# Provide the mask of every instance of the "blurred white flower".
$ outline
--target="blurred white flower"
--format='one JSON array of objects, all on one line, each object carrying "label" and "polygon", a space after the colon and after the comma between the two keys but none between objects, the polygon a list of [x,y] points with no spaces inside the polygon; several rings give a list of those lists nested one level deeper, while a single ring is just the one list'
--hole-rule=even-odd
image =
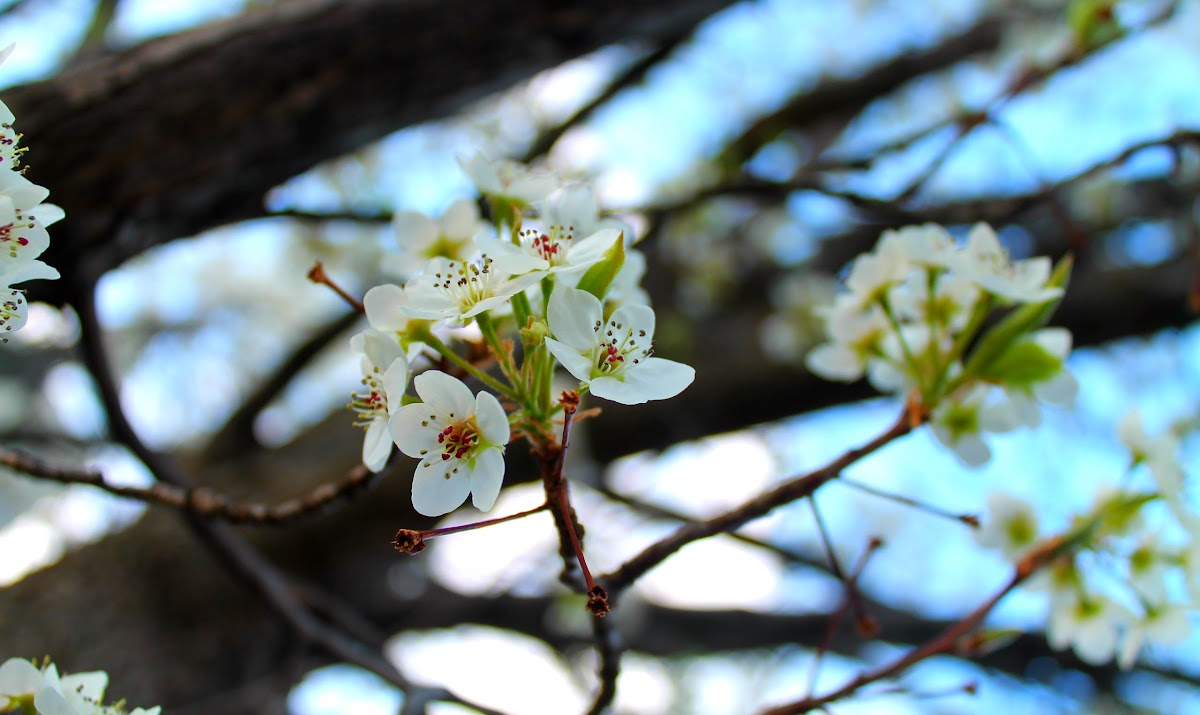
[{"label": "blurred white flower", "polygon": [[999,548],[1007,560],[1018,562],[1030,548],[1036,544],[1039,535],[1037,516],[1032,504],[1026,500],[1015,497],[1001,491],[993,491],[987,499],[987,513],[980,528],[975,531],[975,539],[980,545],[991,548]]},{"label": "blurred white flower", "polygon": [[400,248],[400,255],[387,258],[385,268],[400,275],[408,277],[422,270],[432,258],[440,258],[462,261],[469,259],[475,250],[474,241],[477,235],[486,233],[490,226],[481,219],[478,207],[474,200],[461,199],[452,203],[438,221],[419,212],[403,211],[395,213],[392,223],[396,240]]}]

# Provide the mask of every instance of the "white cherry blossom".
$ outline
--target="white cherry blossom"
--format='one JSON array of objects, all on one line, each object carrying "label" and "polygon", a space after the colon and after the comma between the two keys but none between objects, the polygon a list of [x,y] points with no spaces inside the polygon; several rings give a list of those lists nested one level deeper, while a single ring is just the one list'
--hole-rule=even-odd
[{"label": "white cherry blossom", "polygon": [[414,360],[424,351],[424,344],[412,338],[411,334],[414,328],[423,321],[412,317],[405,312],[403,308],[407,300],[404,288],[393,284],[383,284],[369,289],[363,299],[364,310],[370,325],[373,329],[394,335],[402,347],[409,362]]},{"label": "white cherry blossom", "polygon": [[655,323],[655,313],[647,306],[632,303],[622,305],[605,321],[600,300],[587,292],[560,285],[551,296],[547,313],[549,326],[554,338],[546,338],[547,348],[564,367],[596,396],[624,404],[639,404],[652,400],[666,399],[677,395],[694,380],[695,369],[681,363],[651,356]]},{"label": "white cherry blossom", "polygon": [[414,377],[413,384],[422,402],[402,406],[390,423],[390,433],[397,446],[407,455],[421,460],[415,472],[412,490],[413,505],[418,512],[427,516],[440,516],[456,509],[471,494],[473,504],[482,511],[490,510],[498,496],[505,468],[503,453],[511,433],[505,410],[491,393],[481,391],[476,397],[460,380],[438,371],[429,371]]},{"label": "white cherry blossom", "polygon": [[1108,662],[1116,654],[1119,631],[1134,621],[1133,615],[1124,607],[1103,595],[1086,592],[1082,587],[1057,590],[1052,594],[1049,620],[1046,629],[1047,640],[1053,649],[1060,650],[1070,646],[1078,657],[1086,663],[1097,665]]},{"label": "white cherry blossom", "polygon": [[490,160],[481,153],[477,153],[469,160],[458,159],[460,166],[466,172],[480,192],[485,195],[499,197],[525,206],[546,198],[559,186],[559,178],[548,172],[532,170],[523,164],[508,160]]},{"label": "white cherry blossom", "polygon": [[1036,544],[1038,536],[1038,525],[1036,512],[1029,501],[1015,497],[1001,491],[993,491],[987,499],[987,513],[980,528],[975,533],[976,541],[982,546],[1000,549],[1006,559],[1014,562],[1018,561],[1028,549]]},{"label": "white cherry blossom", "polygon": [[475,250],[474,240],[476,236],[487,231],[490,226],[481,219],[477,204],[474,200],[460,199],[451,204],[440,219],[436,221],[422,213],[411,211],[400,211],[394,215],[392,225],[401,253],[388,262],[387,267],[400,275],[409,276],[422,270],[431,259],[438,257],[461,261],[469,259]]},{"label": "white cherry blossom", "polygon": [[354,395],[350,407],[356,411],[358,418],[356,425],[366,428],[362,457],[364,463],[373,473],[382,470],[390,456],[392,443],[387,425],[400,407],[403,394],[407,386],[409,371],[405,353],[395,335],[369,328],[351,338],[351,348],[362,355],[363,389]]},{"label": "white cherry blossom", "polygon": [[1127,631],[1117,657],[1118,666],[1124,669],[1132,667],[1143,644],[1147,641],[1164,644],[1173,644],[1182,642],[1190,636],[1192,630],[1189,615],[1189,609],[1185,604],[1165,603],[1153,607],[1145,614],[1134,621]]},{"label": "white cherry blossom", "polygon": [[621,233],[615,229],[604,229],[578,239],[570,228],[559,225],[551,225],[544,231],[537,228],[530,228],[519,232],[519,245],[502,239],[493,241],[489,240],[480,242],[488,254],[494,257],[496,270],[513,275],[534,271],[541,275],[573,270],[581,271],[603,258],[605,252],[621,239]]},{"label": "white cherry blossom", "polygon": [[964,249],[955,253],[951,258],[951,267],[957,273],[976,282],[985,290],[1006,302],[1042,302],[1060,296],[1063,291],[1061,287],[1051,287],[1045,286],[1052,270],[1050,259],[1043,256],[1012,262],[991,227],[980,222],[971,229]]},{"label": "white cherry blossom", "polygon": [[498,307],[518,292],[538,281],[540,275],[530,273],[513,277],[495,268],[493,260],[485,254],[472,261],[464,262],[440,258],[432,259],[423,273],[409,280],[404,287],[405,299],[400,309],[411,317],[432,320],[444,320],[464,325],[480,313]]},{"label": "white cherry blossom", "polygon": [[966,393],[952,396],[942,401],[931,415],[930,422],[933,431],[938,440],[952,449],[961,462],[968,466],[978,467],[990,460],[990,450],[982,438],[983,431],[1004,432],[1014,429],[1017,425],[1017,418],[1007,403],[988,403],[986,399],[990,391],[985,385],[975,385]]}]

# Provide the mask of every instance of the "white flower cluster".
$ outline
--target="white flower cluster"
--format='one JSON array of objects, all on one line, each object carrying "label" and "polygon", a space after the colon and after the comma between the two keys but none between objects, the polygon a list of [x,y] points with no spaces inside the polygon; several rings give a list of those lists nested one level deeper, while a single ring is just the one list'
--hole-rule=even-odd
[{"label": "white flower cluster", "polygon": [[[1031,588],[1048,591],[1050,607],[1046,630],[1049,643],[1056,649],[1071,647],[1079,658],[1094,665],[1115,659],[1123,669],[1132,666],[1144,644],[1178,644],[1191,633],[1189,615],[1200,603],[1200,521],[1186,504],[1183,496],[1184,476],[1177,438],[1169,433],[1149,438],[1137,412],[1130,412],[1121,423],[1117,433],[1131,453],[1131,471],[1120,488],[1100,491],[1090,512],[1077,518],[1064,540],[1064,553],[1030,584]],[[982,545],[997,547],[1015,563],[1048,535],[1040,534],[1032,504],[998,491],[988,499],[988,515],[976,537]],[[1145,514],[1147,507],[1164,504],[1166,514]]]},{"label": "white flower cluster", "polygon": [[[13,128],[14,116],[4,103],[0,101],[0,342],[7,342],[8,335],[26,324],[28,307],[23,291],[12,286],[33,279],[58,279],[59,271],[37,259],[50,246],[46,227],[63,218],[64,214],[59,206],[43,203],[49,194],[48,190],[27,180],[19,161],[25,149],[17,146],[21,137]],[[0,53],[0,63],[12,51],[11,45]]]},{"label": "white flower cluster", "polygon": [[[561,409],[551,398],[550,381],[558,362],[580,382],[579,390],[626,405],[673,397],[693,382],[693,368],[653,356],[655,316],[639,286],[646,260],[633,246],[633,233],[622,221],[600,215],[590,186],[562,183],[556,176],[507,161],[492,162],[479,155],[461,164],[487,202],[491,223],[484,222],[475,201],[454,202],[439,221],[410,211],[397,214],[394,224],[403,255],[390,265],[407,279],[404,285],[376,285],[362,301],[371,327],[351,339],[352,349],[361,356],[364,388],[350,403],[366,432],[362,460],[373,472],[383,469],[393,445],[420,461],[413,483],[413,503],[418,512],[435,517],[459,507],[469,495],[477,509],[489,510],[497,498],[504,472],[503,452],[514,427],[535,435],[552,434],[551,420]],[[445,343],[457,329],[475,325],[503,374],[503,380],[481,370]],[[460,379],[438,370],[427,370],[412,379],[418,399],[406,396],[411,364],[423,356],[450,364],[493,390],[475,395]],[[503,329],[520,335],[521,353],[499,335]]]},{"label": "white flower cluster", "polygon": [[[981,432],[1010,430],[1022,425],[1035,426],[1041,421],[1037,400],[1068,405],[1074,398],[1077,383],[1064,366],[1072,342],[1068,330],[1043,327],[1062,294],[1067,265],[1053,271],[1048,257],[1012,261],[989,226],[977,223],[961,245],[941,226],[929,224],[885,232],[872,252],[859,256],[850,269],[841,292],[824,314],[827,341],[809,352],[805,361],[811,371],[828,379],[851,382],[865,377],[881,392],[914,393],[930,411],[934,433],[967,465],[981,465],[991,456]],[[996,310],[1009,310],[1008,315],[981,335],[990,315]]]},{"label": "white flower cluster", "polygon": [[[18,708],[27,713],[37,712],[41,715],[126,715],[126,709],[120,704],[102,705],[103,695],[108,683],[108,674],[102,671],[87,672],[61,676],[53,662],[40,668],[29,661],[13,657],[0,665],[0,711]],[[136,708],[127,715],[159,715],[161,709],[157,706],[149,709]]]}]

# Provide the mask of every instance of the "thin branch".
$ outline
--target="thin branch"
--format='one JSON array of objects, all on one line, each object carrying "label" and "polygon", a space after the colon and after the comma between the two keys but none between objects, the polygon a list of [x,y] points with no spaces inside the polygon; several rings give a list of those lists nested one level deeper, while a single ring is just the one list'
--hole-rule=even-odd
[{"label": "thin branch", "polygon": [[592,618],[593,639],[599,662],[598,672],[599,688],[587,715],[602,715],[612,703],[616,694],[616,686],[620,671],[621,650],[611,614],[605,618]]},{"label": "thin branch", "polygon": [[184,487],[165,482],[158,482],[146,487],[112,484],[98,471],[86,468],[76,469],[55,466],[20,450],[0,448],[0,464],[30,477],[67,484],[83,484],[99,488],[118,496],[175,508],[200,518],[213,518],[237,524],[267,525],[276,526],[330,511],[338,503],[345,503],[377,482],[383,473],[372,473],[363,465],[356,466],[339,482],[320,485],[302,497],[287,500],[275,505],[245,504],[232,501],[227,497],[204,487]]},{"label": "thin branch", "polygon": [[851,695],[864,686],[894,675],[931,656],[958,650],[963,637],[976,627],[1005,596],[1039,570],[1063,555],[1064,551],[1070,547],[1070,541],[1061,535],[1043,542],[1016,565],[1013,575],[1003,587],[968,615],[950,626],[937,636],[886,664],[857,676],[841,687],[819,697],[806,697],[797,701],[768,709],[761,715],[796,715],[814,710]]},{"label": "thin branch", "polygon": [[[736,531],[726,533],[731,538],[767,551],[783,558],[786,563],[804,565],[830,574],[828,564],[812,557],[761,539]],[[689,523],[693,521],[692,517],[656,504],[652,504],[614,491],[606,487],[593,487],[596,492],[609,499],[652,517],[663,518],[679,522]]]},{"label": "thin branch", "polygon": [[704,521],[693,522],[683,526],[670,535],[652,544],[613,572],[600,578],[613,594],[618,593],[687,544],[738,528],[784,504],[809,496],[826,483],[838,477],[841,471],[863,457],[874,452],[913,429],[913,422],[907,409],[889,429],[865,445],[850,450],[824,467],[790,480],[728,511]]}]

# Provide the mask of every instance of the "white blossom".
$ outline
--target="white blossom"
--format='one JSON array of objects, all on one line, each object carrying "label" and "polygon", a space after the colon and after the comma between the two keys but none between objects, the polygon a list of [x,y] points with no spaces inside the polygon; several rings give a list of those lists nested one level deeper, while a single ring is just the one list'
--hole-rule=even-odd
[{"label": "white blossom", "polygon": [[490,160],[480,153],[476,153],[470,160],[458,159],[460,165],[471,179],[478,190],[484,195],[498,197],[524,205],[528,205],[546,198],[559,186],[559,178],[548,172],[532,170],[525,165],[508,160]]},{"label": "white blossom", "polygon": [[1175,644],[1185,640],[1191,635],[1191,627],[1187,605],[1175,603],[1165,603],[1151,607],[1141,618],[1135,619],[1127,631],[1117,657],[1118,665],[1125,670],[1132,667],[1143,644],[1149,642],[1164,644]]},{"label": "white blossom", "polygon": [[1015,497],[1001,491],[993,491],[987,499],[987,512],[980,529],[975,532],[976,541],[982,546],[999,549],[1008,560],[1016,562],[1038,541],[1038,526],[1036,512],[1029,501]]},{"label": "white blossom", "polygon": [[1006,302],[1042,302],[1060,296],[1063,292],[1061,287],[1050,287],[1046,285],[1052,270],[1050,259],[1043,256],[1012,262],[991,227],[983,223],[978,223],[970,230],[964,250],[956,252],[951,258],[951,267],[957,273],[976,282],[985,290]]},{"label": "white blossom", "polygon": [[603,229],[577,240],[571,228],[560,225],[551,225],[544,231],[535,227],[523,230],[519,233],[517,244],[501,239],[481,241],[480,246],[495,259],[495,268],[503,273],[514,275],[535,271],[540,275],[576,270],[580,272],[603,258],[605,252],[621,239],[621,233],[615,229]]},{"label": "white blossom", "polygon": [[605,321],[600,300],[587,292],[560,285],[551,296],[547,313],[549,326],[554,338],[546,338],[547,348],[564,367],[599,397],[624,404],[640,404],[650,400],[666,399],[677,395],[694,380],[694,369],[681,363],[651,356],[656,315],[647,305],[623,304]]},{"label": "white blossom", "polygon": [[366,428],[362,457],[364,463],[373,473],[382,470],[390,456],[392,444],[388,428],[389,423],[400,407],[403,394],[407,386],[409,371],[405,353],[395,335],[369,328],[351,338],[351,348],[361,355],[362,379],[363,389],[354,395],[350,407],[356,411],[358,418],[356,425]]},{"label": "white blossom", "polygon": [[1050,614],[1046,629],[1047,639],[1052,648],[1060,650],[1070,646],[1081,660],[1095,666],[1112,660],[1116,652],[1120,630],[1134,621],[1133,615],[1124,607],[1104,595],[1088,593],[1081,587],[1057,590],[1052,594]]},{"label": "white blossom", "polygon": [[422,402],[402,406],[390,423],[390,433],[397,446],[407,455],[421,460],[415,472],[412,490],[413,505],[418,512],[427,516],[440,516],[458,508],[470,494],[473,504],[482,511],[490,510],[498,496],[505,468],[503,454],[510,435],[509,423],[503,408],[492,394],[482,391],[476,396],[459,380],[438,371],[429,371],[414,377],[413,384]]},{"label": "white blossom", "polygon": [[935,436],[945,445],[952,449],[961,462],[968,466],[980,466],[990,460],[990,450],[982,438],[982,431],[1005,432],[1017,427],[1016,416],[1006,403],[987,403],[986,399],[990,391],[985,385],[975,385],[967,392],[949,397],[941,402],[931,415],[930,423]]},{"label": "white blossom", "polygon": [[538,280],[538,274],[526,274],[513,277],[496,269],[491,258],[484,254],[475,260],[464,262],[438,258],[431,260],[423,273],[409,280],[404,287],[405,298],[400,309],[411,317],[432,320],[444,320],[464,325],[480,313],[497,307]]},{"label": "white blossom", "polygon": [[[20,707],[21,701],[31,702],[40,715],[121,715],[125,712],[117,706],[106,706],[102,704],[104,692],[108,684],[108,673],[98,671],[60,675],[55,665],[51,662],[40,668],[25,659],[11,658],[0,665],[0,709],[7,710],[13,707]],[[159,715],[160,707],[146,709],[137,708],[128,715]]]},{"label": "white blossom", "polygon": [[400,211],[394,215],[392,223],[395,236],[402,252],[387,263],[387,268],[401,275],[409,276],[422,270],[430,260],[438,257],[461,261],[469,259],[475,250],[474,241],[477,235],[486,233],[490,226],[481,219],[476,201],[461,198],[451,204],[440,219],[436,221],[422,213],[413,211]]}]

